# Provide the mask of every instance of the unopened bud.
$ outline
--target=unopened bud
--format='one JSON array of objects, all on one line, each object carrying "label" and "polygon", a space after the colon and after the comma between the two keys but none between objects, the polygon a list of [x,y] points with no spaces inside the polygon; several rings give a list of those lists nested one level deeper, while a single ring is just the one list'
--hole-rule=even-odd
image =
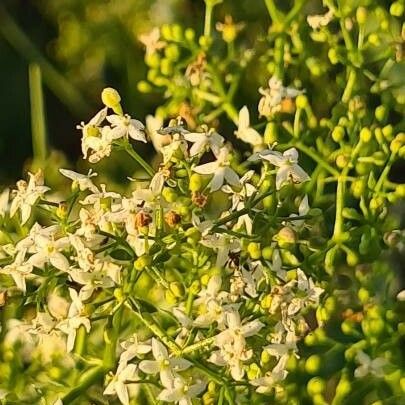
[{"label": "unopened bud", "polygon": [[170,227],[174,227],[179,224],[181,220],[181,216],[175,212],[174,211],[170,211],[166,213],[164,217],[165,221]]},{"label": "unopened bud", "polygon": [[113,108],[120,104],[121,98],[117,90],[113,89],[115,88],[108,87],[103,90],[101,95],[102,101],[107,107],[112,108]]}]

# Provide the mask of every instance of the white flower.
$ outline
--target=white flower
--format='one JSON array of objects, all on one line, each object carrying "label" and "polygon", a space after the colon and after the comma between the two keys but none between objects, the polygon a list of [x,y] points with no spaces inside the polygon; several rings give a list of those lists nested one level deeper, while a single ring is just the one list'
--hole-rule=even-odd
[{"label": "white flower", "polygon": [[163,121],[160,117],[151,115],[146,115],[146,131],[152,141],[154,147],[157,152],[162,153],[162,148],[170,143],[172,138],[169,134],[161,135],[158,131],[163,127]]},{"label": "white flower", "polygon": [[179,358],[170,358],[167,350],[163,344],[156,339],[152,337],[152,352],[155,360],[144,360],[139,364],[139,368],[144,372],[148,374],[155,374],[160,373],[160,377],[161,381],[164,386],[170,386],[173,382],[176,372],[184,370],[190,367],[191,363],[185,359]]},{"label": "white flower", "polygon": [[42,235],[38,235],[35,240],[35,243],[33,247],[35,253],[29,258],[28,262],[38,268],[43,269],[46,263],[49,263],[53,266],[59,270],[66,272],[69,268],[69,262],[65,256],[59,252],[69,246],[69,239],[66,237],[60,238],[55,240],[53,236],[49,237]]},{"label": "white flower", "polygon": [[299,90],[292,88],[283,86],[281,80],[274,76],[269,79],[268,84],[268,88],[264,89],[260,87],[259,92],[263,97],[260,99],[258,107],[259,113],[262,116],[270,116],[277,112],[281,111],[283,99],[288,98],[294,98],[303,92]]},{"label": "white flower", "polygon": [[141,34],[139,37],[140,42],[141,42],[145,45],[146,49],[146,55],[150,55],[163,48],[166,46],[166,42],[162,41],[160,41],[160,31],[158,27],[154,27],[148,34]]},{"label": "white flower", "polygon": [[112,128],[110,136],[114,140],[129,136],[130,138],[146,143],[145,131],[145,127],[139,120],[133,119],[128,115],[123,116],[114,114],[106,117],[107,121],[111,123]]},{"label": "white flower", "polygon": [[25,280],[27,276],[31,273],[33,269],[33,265],[25,261],[26,249],[23,249],[18,251],[13,263],[6,266],[0,270],[0,274],[5,274],[10,275],[13,279],[18,289],[20,289],[25,295],[26,289],[26,284]]},{"label": "white flower", "polygon": [[67,335],[66,350],[68,352],[72,351],[74,346],[77,330],[82,324],[88,333],[90,332],[91,326],[90,320],[88,318],[85,313],[85,308],[77,292],[73,289],[69,288],[70,297],[72,301],[70,307],[69,306],[68,318],[58,323],[57,328]]},{"label": "white flower", "polygon": [[10,191],[7,187],[6,189],[4,189],[0,195],[0,217],[4,217],[5,215],[9,210],[9,197]]},{"label": "white flower", "polygon": [[103,393],[105,395],[112,395],[116,394],[123,405],[129,405],[129,394],[127,384],[133,382],[140,380],[137,370],[137,366],[134,364],[128,364],[125,362],[120,362],[117,369],[116,373],[112,380],[107,386]]},{"label": "white flower", "polygon": [[[181,127],[178,127],[179,132],[172,134],[170,143],[166,145],[161,148],[161,152],[163,155],[163,163],[165,164],[169,162],[176,153],[180,153],[182,156],[187,157],[188,155],[188,146],[186,141],[184,138],[184,133],[189,133]],[[160,134],[166,135],[171,132],[163,132],[160,130]],[[172,128],[168,127],[167,129]]]},{"label": "white flower", "polygon": [[192,399],[201,393],[205,388],[206,384],[200,381],[194,384],[187,383],[185,379],[184,379],[179,376],[177,376],[171,385],[166,387],[159,395],[157,399],[161,401],[170,402],[175,402],[181,405],[193,405]]},{"label": "white flower", "polygon": [[321,15],[308,15],[307,18],[307,22],[310,27],[315,30],[328,25],[333,18],[334,14],[333,15],[333,10],[329,9],[325,14]]},{"label": "white flower", "polygon": [[83,122],[75,128],[82,130],[82,133],[83,139],[89,137],[93,137],[99,134],[99,127],[104,120],[105,120],[107,113],[107,108],[104,108],[101,110],[86,124]]},{"label": "white flower", "polygon": [[[222,191],[232,195],[232,203],[231,210],[236,211],[245,208],[245,200],[253,195],[257,190],[252,184],[248,183],[255,171],[248,171],[240,180],[241,187],[240,191],[234,191],[230,186],[226,185],[222,186]],[[250,218],[249,214],[245,214],[240,216],[239,215],[236,225],[235,224],[236,229],[240,229],[244,225],[248,235],[252,234],[253,222],[251,218]]]},{"label": "white flower", "polygon": [[72,186],[76,186],[77,185],[80,190],[80,191],[84,191],[88,189],[94,193],[98,193],[99,191],[97,187],[95,186],[91,180],[91,177],[93,177],[97,176],[97,173],[93,173],[91,169],[89,171],[87,175],[82,174],[66,169],[61,169],[63,168],[59,169],[59,170],[62,175],[72,180],[73,181]]},{"label": "white flower", "polygon": [[124,362],[127,363],[135,357],[141,357],[139,356],[150,352],[152,347],[148,344],[138,341],[138,337],[135,333],[133,336],[126,340],[121,343],[121,346],[124,350],[120,357],[120,362]]},{"label": "white flower", "polygon": [[265,325],[258,320],[254,320],[247,323],[242,324],[239,313],[237,311],[233,311],[226,314],[226,319],[227,329],[222,332],[216,336],[215,341],[216,346],[222,348],[229,344],[233,344],[237,351],[241,350],[245,345],[245,338],[252,336],[258,333]]},{"label": "white flower", "polygon": [[373,375],[380,378],[385,375],[384,367],[388,364],[387,360],[381,357],[376,358],[372,360],[367,354],[360,350],[356,355],[356,359],[360,366],[354,371],[354,375],[356,378],[360,378],[364,377],[369,374]]},{"label": "white flower", "polygon": [[193,172],[194,171],[200,174],[213,174],[213,178],[211,180],[209,184],[211,191],[215,191],[219,190],[225,181],[232,186],[236,186],[240,185],[239,177],[238,176],[233,169],[230,168],[230,162],[229,149],[226,147],[221,148],[216,156],[217,160],[213,162],[207,163],[193,168]]},{"label": "white flower", "polygon": [[260,153],[259,154],[260,158],[265,159],[278,168],[276,176],[276,188],[279,190],[283,185],[291,180],[295,183],[301,183],[310,180],[308,174],[297,164],[298,160],[298,151],[294,148],[290,148],[282,154],[279,152],[271,150],[266,150]]},{"label": "white flower", "polygon": [[275,367],[270,371],[266,372],[265,376],[255,379],[251,380],[250,383],[254,386],[259,387],[255,390],[259,393],[266,393],[270,392],[274,385],[285,379],[288,373],[285,369],[288,359],[288,355],[283,355],[279,360]]},{"label": "white flower", "polygon": [[211,131],[200,133],[188,133],[183,136],[188,141],[193,143],[192,147],[191,147],[189,152],[190,156],[194,156],[204,152],[208,149],[210,149],[216,154],[218,154],[224,142],[224,138],[213,130],[209,130]]},{"label": "white flower", "polygon": [[229,257],[229,253],[231,252],[240,250],[240,240],[239,240],[224,233],[217,233],[212,235],[213,234],[206,235],[201,239],[200,243],[207,247],[217,250],[216,266],[221,267],[225,264]]},{"label": "white flower", "polygon": [[250,120],[248,107],[244,106],[239,112],[238,123],[238,128],[235,132],[236,137],[247,143],[251,144],[253,146],[259,146],[263,144],[263,137],[254,129],[250,125]]},{"label": "white flower", "polygon": [[[82,138],[82,148],[83,158],[88,159],[90,163],[95,163],[99,162],[102,158],[110,156],[112,149],[112,144],[114,140],[111,127],[106,126],[98,130],[97,134],[84,136]],[[89,151],[91,152],[89,155]]]},{"label": "white flower", "polygon": [[21,212],[21,225],[24,225],[28,220],[31,214],[32,207],[43,194],[49,190],[49,187],[44,186],[44,181],[42,172],[38,171],[36,174],[28,173],[29,177],[28,183],[23,180],[17,181],[17,190],[12,191],[15,195],[10,207],[10,216],[13,217],[19,208]]}]

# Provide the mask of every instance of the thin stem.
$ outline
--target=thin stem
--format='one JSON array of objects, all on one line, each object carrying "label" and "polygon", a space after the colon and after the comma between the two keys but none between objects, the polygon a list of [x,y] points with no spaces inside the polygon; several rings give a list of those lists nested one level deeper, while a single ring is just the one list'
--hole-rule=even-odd
[{"label": "thin stem", "polygon": [[44,106],[41,71],[39,64],[33,63],[29,65],[29,83],[30,93],[31,115],[32,142],[34,159],[42,163],[45,161],[47,154],[47,142]]},{"label": "thin stem", "polygon": [[212,12],[214,7],[213,6],[210,1],[206,1],[205,15],[204,26],[204,36],[209,37],[210,37],[211,33],[211,28]]},{"label": "thin stem", "polygon": [[318,154],[310,148],[300,142],[296,142],[293,146],[295,146],[311,158],[321,166],[325,168],[328,172],[334,176],[339,176],[339,172],[330,165]]},{"label": "thin stem", "polygon": [[129,143],[125,146],[125,151],[143,168],[150,177],[153,177],[155,173],[152,167],[135,151]]},{"label": "thin stem", "polygon": [[215,336],[213,337],[207,338],[203,340],[189,346],[188,346],[182,350],[182,353],[185,354],[189,354],[201,349],[207,346],[210,346],[215,340]]},{"label": "thin stem", "polygon": [[336,206],[335,223],[334,227],[333,238],[336,242],[340,243],[340,239],[343,229],[343,213],[344,203],[345,183],[345,179],[340,176],[338,178],[336,196]]}]

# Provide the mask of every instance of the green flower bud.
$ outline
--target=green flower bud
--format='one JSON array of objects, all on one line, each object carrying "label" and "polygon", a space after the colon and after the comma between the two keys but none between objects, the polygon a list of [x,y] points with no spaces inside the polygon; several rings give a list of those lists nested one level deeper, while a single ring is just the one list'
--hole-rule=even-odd
[{"label": "green flower bud", "polygon": [[349,267],[355,267],[359,262],[359,258],[357,254],[353,251],[352,250],[348,250],[346,253],[346,261]]},{"label": "green flower bud", "polygon": [[363,143],[367,143],[371,140],[372,136],[372,133],[370,129],[366,127],[363,127],[360,132],[360,139]]},{"label": "green flower bud", "polygon": [[185,292],[185,290],[183,284],[179,282],[175,281],[170,283],[169,286],[170,291],[172,292],[175,297],[179,298],[184,296]]},{"label": "green flower bud", "polygon": [[272,301],[272,297],[271,294],[266,294],[262,299],[260,303],[260,306],[264,309],[269,309],[271,306]]},{"label": "green flower bud", "polygon": [[136,259],[133,265],[134,269],[138,271],[143,271],[145,268],[146,267],[150,265],[152,261],[152,258],[148,255],[145,254]]},{"label": "green flower bud", "polygon": [[208,36],[200,36],[199,41],[199,45],[204,49],[208,49],[212,43],[212,38]]},{"label": "green flower bud", "polygon": [[395,17],[400,17],[403,15],[404,11],[404,5],[403,3],[399,1],[396,1],[392,3],[389,10],[391,15]]},{"label": "green flower bud", "polygon": [[190,293],[196,296],[201,289],[200,282],[198,280],[194,280],[189,288]]},{"label": "green flower bud", "polygon": [[185,39],[190,42],[194,41],[195,37],[195,33],[194,29],[190,28],[187,28],[185,31],[184,36],[185,34]]},{"label": "green flower bud", "polygon": [[160,30],[162,38],[168,41],[170,41],[173,39],[172,30],[171,26],[168,24],[164,24],[161,28]]},{"label": "green flower bud", "polygon": [[312,332],[305,336],[304,341],[305,345],[310,347],[315,346],[317,344],[317,340],[316,335]]},{"label": "green flower bud", "polygon": [[155,52],[156,53],[147,54],[145,57],[145,61],[146,65],[152,68],[157,68],[160,66],[161,58],[159,54]]},{"label": "green flower bud", "polygon": [[176,41],[181,42],[183,39],[183,28],[178,24],[173,24],[172,27],[172,31],[173,39]]},{"label": "green flower bud", "polygon": [[317,394],[321,394],[325,391],[326,387],[326,383],[325,382],[322,378],[318,377],[313,377],[308,381],[307,386],[307,391],[310,396],[313,396]]},{"label": "green flower bud", "polygon": [[269,363],[272,357],[266,350],[263,350],[261,354],[261,362],[262,364],[266,364]]},{"label": "green flower bud", "polygon": [[303,94],[299,94],[296,98],[296,106],[297,108],[304,109],[309,106],[309,104],[307,96]]},{"label": "green flower bud", "polygon": [[174,189],[169,187],[164,187],[162,191],[162,195],[165,199],[167,202],[172,203],[178,200],[178,195]]},{"label": "green flower bud", "polygon": [[215,382],[211,381],[208,384],[207,390],[210,394],[211,393],[215,394],[217,391],[217,386]]},{"label": "green flower bud", "polygon": [[257,260],[260,259],[261,255],[261,252],[260,243],[252,242],[250,242],[247,248],[247,250],[250,256],[253,260]]},{"label": "green flower bud", "polygon": [[113,293],[115,298],[116,298],[118,302],[122,302],[124,299],[124,294],[122,288],[115,288]]},{"label": "green flower bud", "polygon": [[357,330],[354,322],[346,319],[341,324],[341,328],[342,332],[346,335],[351,335],[356,334]]},{"label": "green flower bud", "polygon": [[137,83],[137,88],[139,92],[144,93],[150,93],[152,91],[152,87],[147,81],[143,80],[141,80],[141,81]]},{"label": "green flower bud", "polygon": [[197,192],[200,191],[204,184],[203,179],[201,175],[197,173],[193,173],[190,178],[189,185],[189,190],[193,192]]},{"label": "green flower bud", "polygon": [[169,290],[166,290],[165,293],[165,298],[166,302],[170,305],[175,305],[177,303],[177,299],[175,295]]},{"label": "green flower bud", "polygon": [[296,234],[294,230],[292,228],[285,226],[278,233],[276,237],[278,245],[282,248],[288,248],[295,244],[296,242]]},{"label": "green flower bud", "polygon": [[260,374],[260,370],[259,366],[255,363],[251,363],[253,364],[250,364],[247,372],[247,376],[249,379],[249,380],[253,379],[258,378]]},{"label": "green flower bud", "polygon": [[349,394],[351,390],[351,384],[349,380],[346,375],[347,374],[343,374],[339,381],[339,382],[336,387],[335,394],[335,400],[337,399],[341,400]]},{"label": "green flower bud", "polygon": [[366,23],[368,14],[367,9],[364,7],[358,7],[356,11],[356,19],[359,25],[363,25]]},{"label": "green flower bud", "polygon": [[278,140],[278,127],[276,123],[271,121],[266,126],[264,134],[264,142],[267,144],[271,145]]},{"label": "green flower bud", "polygon": [[305,362],[305,368],[306,372],[310,374],[315,375],[320,371],[321,365],[321,359],[319,355],[313,354],[315,355],[311,355]]},{"label": "green flower bud", "polygon": [[363,287],[361,287],[358,292],[358,297],[360,301],[362,304],[366,304],[369,300],[370,296],[369,291]]},{"label": "green flower bud", "polygon": [[348,156],[344,154],[338,154],[335,161],[336,162],[336,166],[341,169],[345,168],[348,164],[349,164],[350,160],[349,156]]},{"label": "green flower bud", "polygon": [[404,145],[405,141],[405,133],[401,133],[397,135],[391,143],[390,145],[390,149],[393,154],[397,154],[402,146]]},{"label": "green flower bud", "polygon": [[160,72],[165,76],[171,76],[173,73],[173,65],[171,60],[167,58],[165,58],[161,60],[160,68]]},{"label": "green flower bud", "polygon": [[328,55],[328,57],[332,65],[335,65],[339,63],[339,57],[338,53],[335,48],[329,48]]},{"label": "green flower bud", "polygon": [[393,137],[393,126],[389,124],[390,125],[387,125],[382,128],[382,132],[384,136],[387,141],[392,141]]},{"label": "green flower bud", "polygon": [[114,108],[118,105],[120,104],[121,98],[117,90],[113,89],[115,88],[108,87],[108,88],[103,89],[101,96],[102,101],[106,106],[110,108]]},{"label": "green flower bud", "polygon": [[172,61],[177,61],[180,55],[180,51],[178,45],[175,44],[171,44],[167,46],[164,51],[166,58]]},{"label": "green flower bud", "polygon": [[388,109],[383,105],[379,105],[381,106],[376,107],[375,112],[375,116],[378,121],[382,123],[385,122],[388,116]]},{"label": "green flower bud", "polygon": [[262,249],[262,255],[263,259],[267,260],[271,260],[272,258],[273,253],[274,249],[272,246],[267,246]]},{"label": "green flower bud", "polygon": [[381,45],[381,42],[378,34],[376,33],[371,33],[368,37],[368,42],[372,45],[377,47]]},{"label": "green flower bud", "polygon": [[289,281],[296,280],[297,278],[297,271],[296,269],[292,269],[292,270],[287,271],[287,280]]},{"label": "green flower bud", "polygon": [[332,134],[332,139],[337,143],[341,142],[343,139],[345,135],[345,129],[341,126],[337,125],[333,130],[331,136]]},{"label": "green flower bud", "polygon": [[335,297],[333,296],[331,296],[327,298],[324,304],[324,308],[330,313],[334,313],[336,309],[337,305],[337,301]]}]

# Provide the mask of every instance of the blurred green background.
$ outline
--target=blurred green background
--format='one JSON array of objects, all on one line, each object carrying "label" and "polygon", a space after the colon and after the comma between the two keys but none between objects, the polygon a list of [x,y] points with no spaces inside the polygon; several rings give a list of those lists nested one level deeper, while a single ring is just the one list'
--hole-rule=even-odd
[{"label": "blurred green background", "polygon": [[[45,100],[46,128],[50,149],[62,151],[63,155],[55,156],[58,164],[66,158],[74,163],[80,155],[80,131],[75,130],[76,125],[89,119],[100,106],[100,93],[103,87],[112,86],[120,91],[126,111],[142,121],[147,114],[153,114],[162,99],[162,94],[139,94],[136,84],[146,76],[146,67],[144,63],[144,46],[139,40],[139,35],[149,32],[153,27],[168,23],[178,22],[194,28],[201,34],[204,18],[204,0],[1,0],[0,5],[0,78],[3,97],[0,101],[0,154],[2,163],[0,167],[0,184],[7,184],[20,177],[30,161],[32,154],[30,100],[28,72],[30,62],[37,62],[41,67]],[[235,2],[225,2],[215,17],[223,21],[225,13],[232,14],[236,21],[245,20],[249,25],[249,36],[254,37],[258,31],[265,32],[269,21],[263,1],[256,1],[253,8],[249,0]],[[252,87],[248,90],[256,94],[256,88]],[[285,2],[285,7],[291,6],[290,2]],[[146,149],[151,156],[154,151]]]}]

